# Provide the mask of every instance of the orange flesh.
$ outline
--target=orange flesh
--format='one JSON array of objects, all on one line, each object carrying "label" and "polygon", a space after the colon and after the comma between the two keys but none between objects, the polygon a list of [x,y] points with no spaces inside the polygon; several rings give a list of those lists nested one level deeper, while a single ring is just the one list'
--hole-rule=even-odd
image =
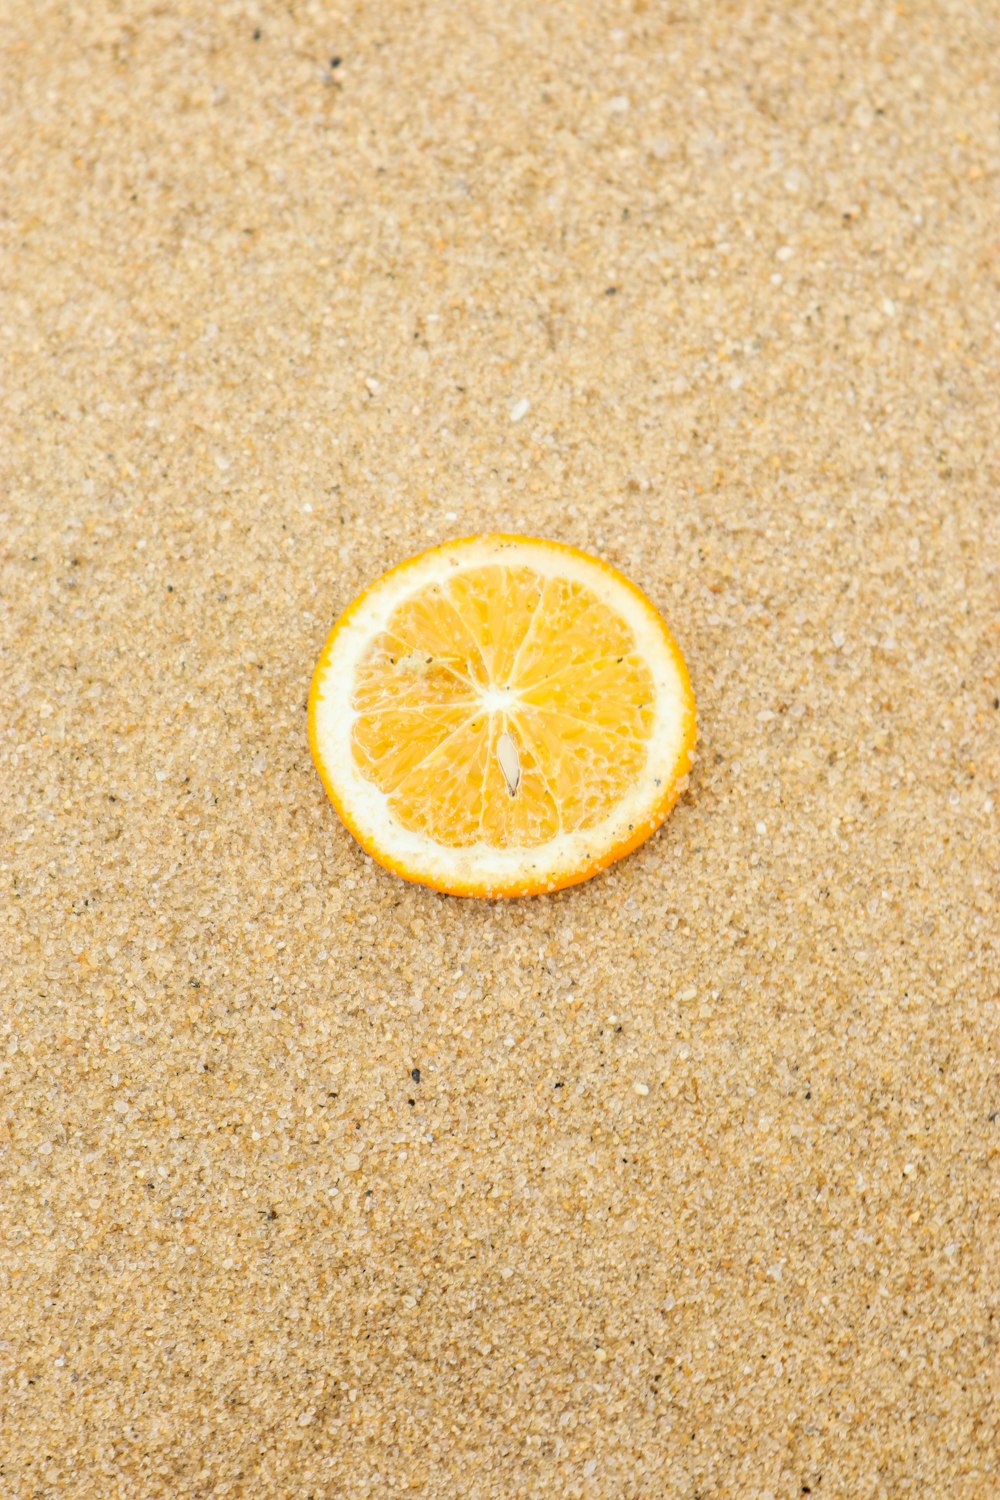
[{"label": "orange flesh", "polygon": [[[486,565],[425,589],[397,608],[359,666],[354,687],[353,753],[360,773],[384,792],[399,823],[442,844],[463,847],[483,840],[496,847],[534,848],[559,834],[597,825],[636,782],[645,764],[652,725],[653,680],[627,623],[588,588],[564,577],[547,580],[530,568]],[[503,734],[512,736],[520,778],[513,793],[498,746]]]}]

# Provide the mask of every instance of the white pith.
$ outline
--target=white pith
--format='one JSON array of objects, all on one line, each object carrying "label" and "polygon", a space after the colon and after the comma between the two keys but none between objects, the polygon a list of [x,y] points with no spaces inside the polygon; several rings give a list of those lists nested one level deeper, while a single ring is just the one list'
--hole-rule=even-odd
[{"label": "white pith", "polygon": [[481,692],[480,697],[482,708],[489,713],[509,712],[515,709],[519,701],[517,693],[509,687],[491,684]]},{"label": "white pith", "polygon": [[[678,770],[692,711],[687,687],[667,641],[662,620],[646,600],[612,572],[582,555],[505,538],[483,537],[428,553],[379,580],[341,625],[314,682],[313,727],[317,751],[330,784],[362,843],[377,849],[382,858],[430,884],[488,894],[528,882],[537,888],[562,884],[567,873],[600,860],[604,853],[650,824]],[[358,666],[401,602],[436,582],[446,583],[461,571],[497,562],[528,567],[542,576],[572,578],[588,588],[628,623],[655,682],[654,718],[646,764],[632,789],[600,824],[585,830],[562,833],[533,848],[498,848],[484,841],[460,847],[445,846],[397,822],[385,793],[361,774],[352,752],[352,731],[357,715],[351,699]],[[499,720],[516,705],[516,696],[502,685],[491,685],[482,694],[482,704]]]}]

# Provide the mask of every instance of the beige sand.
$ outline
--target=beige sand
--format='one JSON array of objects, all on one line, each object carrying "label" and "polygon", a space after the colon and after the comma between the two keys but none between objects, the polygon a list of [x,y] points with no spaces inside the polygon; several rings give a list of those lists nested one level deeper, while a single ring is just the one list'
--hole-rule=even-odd
[{"label": "beige sand", "polygon": [[[3,72],[2,843],[0,1494],[6,1497],[600,1497],[992,1497],[998,1464],[998,648],[1000,14],[992,0],[905,0],[904,4],[560,3],[262,0],[5,0]],[[660,835],[609,876],[553,900],[465,905],[397,882],[364,857],[334,819],[306,753],[304,703],[312,664],[334,615],[378,570],[440,538],[497,527],[551,534],[599,552],[629,572],[665,610],[688,656],[701,705],[701,752],[689,792]]]}]

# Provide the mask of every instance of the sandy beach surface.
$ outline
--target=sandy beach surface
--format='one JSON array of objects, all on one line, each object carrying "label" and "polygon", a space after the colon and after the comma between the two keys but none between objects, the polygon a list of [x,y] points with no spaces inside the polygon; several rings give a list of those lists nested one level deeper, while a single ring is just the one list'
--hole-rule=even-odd
[{"label": "sandy beach surface", "polygon": [[[1,9],[0,867],[0,1494],[7,1500],[394,1497],[670,1500],[995,1496],[1000,1448],[1000,1134],[998,901],[1000,762],[1000,137],[1000,10],[989,0],[818,3],[316,0],[6,0]],[[548,900],[466,903],[401,883],[368,860],[337,822],[308,756],[305,706],[312,666],[335,615],[383,568],[442,539],[497,528],[568,540],[622,567],[663,609],[687,656],[700,706],[700,751],[688,791],[659,835],[604,877]]]}]

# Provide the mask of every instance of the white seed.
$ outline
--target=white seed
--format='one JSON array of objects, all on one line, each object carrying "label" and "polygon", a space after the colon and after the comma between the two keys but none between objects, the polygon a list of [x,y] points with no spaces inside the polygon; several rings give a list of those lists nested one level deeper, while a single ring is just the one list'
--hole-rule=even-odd
[{"label": "white seed", "polygon": [[497,757],[511,797],[517,792],[521,776],[520,760],[516,742],[511,734],[505,731],[498,739],[496,749]]}]

